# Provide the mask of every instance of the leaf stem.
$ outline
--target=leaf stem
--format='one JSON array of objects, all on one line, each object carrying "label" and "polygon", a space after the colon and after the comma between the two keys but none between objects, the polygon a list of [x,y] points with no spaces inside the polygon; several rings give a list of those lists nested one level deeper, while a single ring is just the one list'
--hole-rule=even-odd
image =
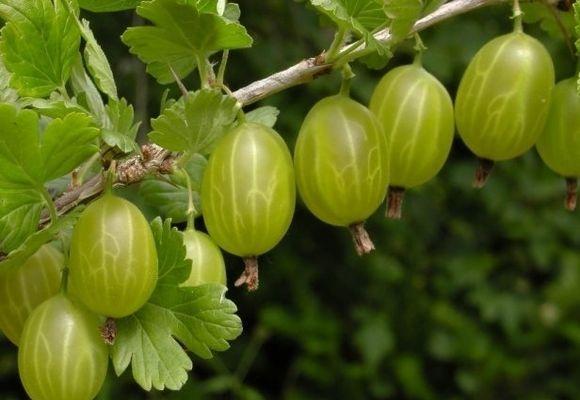
[{"label": "leaf stem", "polygon": [[351,84],[352,80],[355,76],[350,66],[350,64],[346,63],[342,68],[342,79],[340,91],[340,94],[344,96],[350,96],[350,92]]},{"label": "leaf stem", "polygon": [[339,53],[344,43],[347,33],[347,29],[341,27],[336,33],[330,47],[326,54],[325,59],[327,63],[331,63],[335,61],[336,57]]},{"label": "leaf stem", "polygon": [[210,87],[209,86],[209,77],[207,65],[207,60],[204,58],[197,56],[196,57],[197,67],[199,75],[201,88],[205,89]]},{"label": "leaf stem", "polygon": [[193,192],[191,179],[188,173],[185,168],[181,168],[182,175],[184,174],[186,181],[188,193],[188,197],[187,220],[187,230],[195,230],[195,215],[197,214],[197,210],[195,207],[193,200]]},{"label": "leaf stem", "polygon": [[51,224],[55,224],[57,222],[58,218],[58,214],[56,206],[50,194],[47,189],[43,186],[41,190],[41,193],[46,204],[49,212]]},{"label": "leaf stem", "polygon": [[217,81],[217,85],[221,87],[225,86],[224,85],[224,80],[225,72],[229,56],[229,50],[224,50],[222,54],[222,59],[218,70]]},{"label": "leaf stem", "polygon": [[518,32],[519,33],[523,32],[523,28],[522,17],[523,13],[520,6],[519,0],[514,0],[513,5],[513,10],[514,28],[514,32]]}]

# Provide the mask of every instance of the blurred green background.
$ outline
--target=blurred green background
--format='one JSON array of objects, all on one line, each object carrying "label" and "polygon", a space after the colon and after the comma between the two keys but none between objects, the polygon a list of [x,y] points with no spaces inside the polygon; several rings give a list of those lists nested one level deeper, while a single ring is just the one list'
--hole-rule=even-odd
[{"label": "blurred green background", "polygon": [[[109,378],[98,399],[485,399],[579,399],[580,391],[580,212],[570,213],[563,209],[564,182],[543,165],[534,150],[517,160],[498,164],[487,186],[481,192],[470,188],[476,160],[457,139],[447,164],[436,180],[407,194],[403,221],[386,221],[381,208],[367,225],[378,251],[361,259],[355,255],[348,232],[322,224],[300,205],[288,235],[278,247],[261,259],[261,288],[253,295],[232,287],[228,295],[238,304],[245,331],[230,350],[208,361],[195,358],[190,380],[181,392],[144,392],[131,381],[130,373]],[[241,0],[242,22],[256,41],[252,50],[232,52],[227,81],[233,90],[319,52],[329,45],[333,34],[304,3],[278,0]],[[424,65],[442,80],[453,96],[470,57],[490,38],[510,31],[509,7],[497,6],[454,18],[426,31],[422,37],[429,48]],[[134,104],[143,120],[157,115],[162,91],[118,38],[126,26],[141,22],[130,12],[111,14],[86,14],[112,63],[122,94]],[[302,119],[315,101],[338,90],[339,78],[337,73],[271,97],[262,103],[277,106],[282,111],[276,127],[292,149]],[[15,348],[0,338],[0,399],[26,399],[17,378]],[[561,39],[549,37],[532,25],[526,29],[545,43],[555,60],[558,80],[571,75],[575,64]],[[371,71],[356,63],[353,97],[367,104],[373,87],[384,71]],[[239,259],[227,257],[229,281],[233,282],[243,267]],[[404,45],[388,67],[408,62],[412,58]]]}]

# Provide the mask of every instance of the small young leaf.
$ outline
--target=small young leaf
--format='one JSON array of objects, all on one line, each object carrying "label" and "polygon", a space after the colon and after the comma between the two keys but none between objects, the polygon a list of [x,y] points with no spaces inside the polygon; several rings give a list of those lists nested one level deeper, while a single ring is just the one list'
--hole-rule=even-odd
[{"label": "small young leaf", "polygon": [[171,227],[171,220],[166,220],[163,224],[158,217],[152,224],[159,260],[159,278],[157,286],[149,302],[135,314],[117,321],[117,337],[112,349],[112,357],[115,371],[119,376],[131,363],[133,376],[136,382],[148,391],[152,388],[178,390],[187,381],[187,371],[192,368],[192,363],[187,354],[180,344],[181,343],[200,357],[210,358],[215,350],[224,350],[228,348],[228,340],[234,340],[242,331],[240,318],[236,314],[236,306],[224,296],[226,287],[215,284],[204,285],[194,288],[182,288],[178,285],[188,278],[192,263],[185,259],[185,250],[180,232]]},{"label": "small young leaf", "polygon": [[96,12],[112,12],[125,10],[130,9],[137,7],[141,0],[78,0],[80,7],[89,11]]},{"label": "small young leaf", "polygon": [[246,120],[249,122],[253,122],[261,124],[272,128],[275,124],[280,113],[280,112],[276,107],[270,106],[264,106],[258,108],[251,111],[246,114]]},{"label": "small young leaf", "polygon": [[[523,13],[523,21],[526,23],[539,23],[541,29],[557,40],[562,40],[566,38],[566,35],[572,34],[574,31],[574,16],[569,12],[563,12],[546,4],[533,2],[535,3],[526,3],[521,5]],[[563,32],[563,28],[567,33]]]},{"label": "small young leaf", "polygon": [[99,129],[92,127],[92,118],[86,114],[78,113],[72,113],[61,119],[56,119],[50,122],[44,133],[42,141],[41,150],[44,161],[44,182],[58,178],[70,172],[85,160],[98,151],[98,148],[96,140],[99,135]]},{"label": "small young leaf", "polygon": [[384,8],[386,14],[391,20],[389,27],[395,41],[404,40],[409,34],[415,23],[422,13],[423,9],[423,0],[385,0]]},{"label": "small young leaf", "polygon": [[141,4],[137,9],[139,15],[151,21],[155,26],[142,26],[128,28],[122,37],[123,42],[129,46],[132,53],[136,55],[144,62],[148,64],[147,71],[163,84],[175,82],[171,69],[182,79],[191,73],[199,60],[205,62],[205,59],[215,52],[226,49],[246,48],[251,46],[252,40],[243,26],[217,14],[209,13],[200,13],[195,6],[187,2],[176,0],[151,0]]},{"label": "small young leaf", "polygon": [[59,118],[63,118],[72,113],[79,113],[90,114],[88,110],[76,103],[75,99],[68,100],[64,98],[56,92],[52,92],[50,99],[33,99],[30,105],[40,114],[54,119]]},{"label": "small young leaf", "polygon": [[[181,172],[169,176],[169,181],[157,179],[153,177],[145,180],[140,184],[139,193],[145,200],[147,204],[156,208],[163,217],[172,219],[176,223],[184,222],[187,220],[188,202],[189,197],[186,180],[181,176]],[[190,178],[192,186],[194,206],[198,212],[197,217],[201,209],[199,192],[201,187],[201,182],[207,161],[203,156],[196,154],[188,161],[185,168]]]},{"label": "small young leaf", "polygon": [[359,37],[364,38],[366,45],[376,50],[380,54],[387,53],[388,47],[375,39],[373,35],[373,31],[381,26],[385,23],[386,19],[385,13],[383,9],[382,1],[378,0],[310,0],[310,3],[318,10],[327,16],[341,29],[345,29],[353,32]]},{"label": "small young leaf", "polygon": [[80,27],[82,35],[86,42],[86,45],[84,51],[85,61],[88,69],[96,84],[101,91],[113,99],[117,99],[117,88],[109,62],[103,50],[95,38],[88,21],[83,19],[79,27]]},{"label": "small young leaf", "polygon": [[80,44],[80,35],[78,29],[73,20],[74,16],[70,15],[61,0],[54,0],[54,5],[51,0],[31,0],[26,2],[26,6],[21,6],[21,2],[3,1],[0,10],[0,17],[8,22],[3,28],[0,43],[0,51],[7,69],[12,73],[11,84],[22,96],[41,97],[49,95],[52,91],[64,87],[69,78],[71,69]]},{"label": "small young leaf", "polygon": [[154,130],[148,136],[155,143],[171,151],[187,151],[191,154],[199,153],[205,155],[211,152],[217,140],[224,135],[233,122],[238,112],[237,102],[235,98],[223,95],[219,90],[205,89],[193,93],[189,93],[186,97],[165,110],[162,115],[151,121]]},{"label": "small young leaf", "polygon": [[125,99],[118,100],[110,99],[106,107],[107,121],[102,131],[102,137],[105,143],[112,147],[116,147],[124,153],[129,153],[134,151],[138,151],[138,146],[135,141],[140,124],[134,121],[134,110],[132,105],[128,104]]}]

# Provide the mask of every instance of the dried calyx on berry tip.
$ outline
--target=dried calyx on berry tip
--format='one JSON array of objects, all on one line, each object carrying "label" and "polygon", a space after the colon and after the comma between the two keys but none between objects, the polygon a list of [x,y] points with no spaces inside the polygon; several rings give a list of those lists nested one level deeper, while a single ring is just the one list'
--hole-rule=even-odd
[{"label": "dried calyx on berry tip", "polygon": [[479,158],[479,163],[476,170],[474,179],[473,183],[473,187],[479,189],[484,187],[491,172],[494,166],[494,162],[492,160],[481,158]]},{"label": "dried calyx on berry tip", "polygon": [[108,317],[105,322],[100,328],[100,333],[103,340],[107,345],[114,345],[117,334],[117,328],[116,323],[114,318]]},{"label": "dried calyx on berry tip", "polygon": [[357,254],[361,256],[369,253],[375,249],[375,247],[368,233],[364,227],[364,222],[359,222],[348,227],[351,233]]},{"label": "dried calyx on berry tip", "polygon": [[567,196],[566,194],[565,206],[568,210],[573,211],[576,209],[577,204],[578,178],[566,178]]},{"label": "dried calyx on berry tip", "polygon": [[405,194],[405,189],[401,187],[389,187],[388,191],[387,200],[387,204],[386,217],[393,219],[401,219],[402,215],[402,210]]},{"label": "dried calyx on berry tip", "polygon": [[235,286],[239,287],[245,284],[248,291],[254,291],[258,289],[259,285],[259,271],[258,260],[256,256],[252,257],[246,257],[243,259],[245,266],[244,272],[240,276],[235,282]]}]

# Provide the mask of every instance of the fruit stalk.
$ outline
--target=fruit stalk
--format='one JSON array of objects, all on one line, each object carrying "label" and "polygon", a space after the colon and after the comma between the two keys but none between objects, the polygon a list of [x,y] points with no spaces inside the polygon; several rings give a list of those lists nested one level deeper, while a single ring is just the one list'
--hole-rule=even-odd
[{"label": "fruit stalk", "polygon": [[401,219],[402,215],[402,210],[404,199],[405,193],[405,189],[401,187],[389,187],[387,198],[387,206],[386,217],[393,219]]},{"label": "fruit stalk", "polygon": [[236,281],[234,286],[239,287],[246,284],[248,291],[254,291],[258,289],[259,285],[259,267],[257,257],[253,256],[254,257],[246,257],[243,259],[245,266],[245,270],[241,275]]},{"label": "fruit stalk", "polygon": [[567,196],[566,194],[565,207],[570,211],[575,211],[577,204],[578,178],[566,178]]},{"label": "fruit stalk", "polygon": [[484,187],[491,172],[494,166],[494,162],[492,160],[481,158],[479,158],[479,163],[476,169],[475,176],[473,183],[474,188],[480,189]]},{"label": "fruit stalk", "polygon": [[369,253],[375,249],[374,243],[372,241],[368,233],[364,227],[364,222],[360,222],[352,225],[349,227],[353,240],[357,254],[361,256]]}]

